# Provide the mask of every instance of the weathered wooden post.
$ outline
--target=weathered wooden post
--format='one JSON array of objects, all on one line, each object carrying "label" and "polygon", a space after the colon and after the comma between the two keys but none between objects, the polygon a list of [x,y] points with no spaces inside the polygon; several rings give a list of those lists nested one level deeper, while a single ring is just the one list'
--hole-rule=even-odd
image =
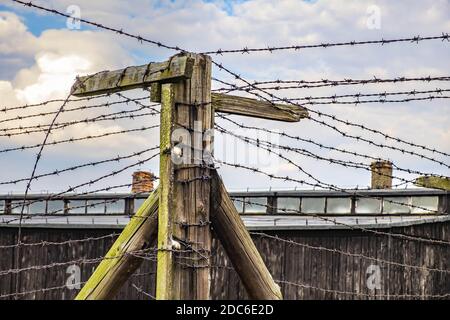
[{"label": "weathered wooden post", "polygon": [[76,299],[111,299],[142,261],[134,252],[147,248],[157,235],[157,272],[156,299],[210,299],[211,224],[223,245],[228,256],[243,282],[251,299],[282,299],[280,289],[271,276],[233,204],[221,180],[210,160],[213,142],[214,112],[220,112],[281,121],[296,122],[308,116],[307,111],[298,107],[221,94],[211,94],[211,57],[199,54],[183,53],[172,57],[167,61],[113,71],[107,71],[80,79],[83,85],[74,92],[74,96],[89,96],[151,86],[151,101],[161,102],[160,151],[160,184],[143,205],[121,234],[78,295]]},{"label": "weathered wooden post", "polygon": [[160,186],[161,190],[159,217],[157,281],[156,294],[157,299],[208,299],[210,292],[209,288],[210,282],[209,257],[211,248],[210,217],[210,179],[202,179],[209,176],[209,169],[203,158],[203,150],[205,150],[207,141],[203,141],[203,133],[213,127],[213,114],[211,102],[211,59],[206,55],[188,54],[194,61],[191,78],[174,84],[162,84],[161,89],[161,134]]}]

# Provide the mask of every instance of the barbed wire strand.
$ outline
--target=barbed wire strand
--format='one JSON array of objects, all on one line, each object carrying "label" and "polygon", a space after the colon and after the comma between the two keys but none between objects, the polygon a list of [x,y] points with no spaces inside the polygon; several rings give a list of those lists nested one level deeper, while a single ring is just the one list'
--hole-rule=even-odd
[{"label": "barbed wire strand", "polygon": [[133,38],[141,43],[147,43],[155,45],[158,47],[178,51],[184,52],[186,51],[177,46],[173,46],[165,44],[161,42],[143,37],[139,35],[135,35],[123,30],[108,26],[82,18],[77,18],[63,12],[34,4],[30,1],[10,0],[16,3],[21,4],[25,6],[30,7],[56,15],[58,15],[66,18],[84,23],[95,27],[113,32],[126,37]]},{"label": "barbed wire strand", "polygon": [[[293,135],[283,131],[270,130],[270,129],[263,127],[259,127],[247,125],[238,122],[220,113],[216,113],[217,117],[225,120],[237,126],[242,129],[256,130],[259,131],[277,135],[294,140],[299,141],[305,142],[319,147],[319,148],[328,150],[335,151],[353,156],[357,156],[363,158],[373,161],[382,161],[387,160],[381,158],[354,151],[350,151],[345,149],[335,147],[323,144],[313,140],[314,139],[307,139],[300,136]],[[434,175],[434,174],[406,168],[399,167],[396,163],[392,163],[392,166],[397,170],[411,174],[426,175],[424,176]]]},{"label": "barbed wire strand", "polygon": [[[132,101],[146,100],[149,97],[145,97],[132,99],[126,99],[117,101],[101,103],[102,104],[89,105],[85,105],[72,108],[68,109],[63,109],[60,113],[64,113],[85,110],[99,108],[108,108],[115,105],[122,104],[127,104]],[[0,120],[0,123],[19,121],[31,118],[42,117],[50,115],[53,115],[57,113],[57,111],[49,111],[47,112],[43,112],[26,115],[19,115],[15,117],[8,118]],[[154,104],[146,106],[150,109],[156,110],[151,107],[156,106],[159,104]]]},{"label": "barbed wire strand", "polygon": [[[38,180],[42,178],[51,176],[55,175],[57,176],[62,173],[68,172],[87,167],[94,167],[102,164],[114,162],[119,162],[123,160],[132,158],[140,156],[146,153],[154,150],[159,149],[159,145],[151,148],[147,148],[142,150],[125,155],[120,156],[120,155],[110,158],[102,160],[97,161],[93,161],[69,167],[62,169],[57,169],[50,172],[43,173],[38,175],[34,175],[33,180]],[[0,181],[0,185],[16,184],[24,181],[28,181],[28,178],[20,178],[15,180],[5,181]]]},{"label": "barbed wire strand", "polygon": [[333,248],[326,248],[328,247],[309,245],[311,244],[297,242],[289,239],[283,239],[276,235],[271,235],[263,232],[259,232],[249,231],[250,234],[256,236],[263,238],[271,239],[291,245],[297,246],[313,250],[330,252],[336,254],[373,261],[388,265],[396,266],[418,270],[425,271],[437,272],[442,273],[450,273],[450,270],[435,268],[428,267],[424,266],[412,265],[383,259],[369,256],[365,255],[361,253],[357,253],[349,252]]},{"label": "barbed wire strand", "polygon": [[[47,146],[62,144],[67,143],[72,143],[80,141],[91,140],[110,136],[136,132],[144,131],[156,128],[159,128],[159,124],[151,126],[143,126],[139,128],[134,128],[115,131],[94,135],[89,135],[82,137],[73,137],[65,139],[59,140],[55,140],[47,143]],[[40,144],[36,144],[32,145],[24,145],[17,147],[8,148],[0,150],[0,153],[5,153],[13,151],[23,151],[28,149],[32,149],[36,148],[40,146]]]},{"label": "barbed wire strand", "polygon": [[[425,146],[414,143],[395,137],[389,135],[380,131],[358,123],[351,122],[347,120],[343,120],[334,115],[308,108],[294,102],[286,98],[281,98],[273,94],[259,88],[253,85],[239,75],[224,66],[220,63],[216,63],[213,59],[212,63],[218,67],[219,69],[224,71],[236,78],[246,83],[261,92],[267,95],[273,99],[279,99],[284,102],[304,109],[315,114],[319,117],[323,116],[339,123],[349,126],[355,127],[360,129],[366,131],[383,136],[386,139],[391,140],[435,153],[438,153],[446,156],[450,156],[450,154],[434,149],[429,148]],[[369,143],[374,145],[381,146],[381,144],[376,145],[373,141],[360,137],[352,136],[329,124],[321,120],[316,119],[309,116],[309,119],[319,124],[324,125],[330,128],[344,136]],[[443,162],[414,152],[386,145],[382,145],[384,147],[421,157],[433,161],[442,165],[446,165]],[[258,93],[250,92],[252,94],[273,104],[271,100],[264,97]]]},{"label": "barbed wire strand", "polygon": [[[251,85],[257,86],[261,85],[278,84],[273,88],[277,88],[282,84],[296,84],[295,88],[305,88],[332,87],[354,85],[364,85],[369,84],[390,83],[417,82],[424,82],[429,83],[435,81],[450,81],[450,76],[430,76],[414,77],[408,77],[402,76],[394,78],[379,78],[375,76],[369,79],[356,79],[348,78],[337,80],[328,79],[314,80],[280,80],[282,79],[266,81],[254,81]],[[230,87],[232,88],[221,88],[213,89],[213,91],[224,91],[227,93],[237,90],[246,90],[248,89],[253,90],[253,86],[249,85],[239,86],[237,84],[228,82],[214,77],[212,77],[212,80]],[[310,86],[311,84],[316,85],[318,86]]]},{"label": "barbed wire strand", "polygon": [[[310,213],[305,214],[299,210],[289,209],[282,209],[278,208],[279,211],[288,212],[292,214],[297,214],[311,216],[318,219],[331,223],[335,225],[339,225],[352,230],[358,230],[363,232],[372,233],[378,235],[388,236],[393,238],[397,238],[402,240],[413,241],[428,243],[436,245],[450,245],[450,242],[440,239],[436,239],[420,237],[412,236],[399,233],[385,232],[377,230],[366,228],[359,225],[351,225],[347,223],[337,221],[336,219],[329,218],[318,214]],[[271,206],[247,200],[241,200],[234,197],[233,201],[241,202],[263,207],[270,209],[272,208]]]},{"label": "barbed wire strand", "polygon": [[[343,160],[320,156],[308,150],[301,148],[294,147],[286,145],[274,143],[260,138],[255,139],[247,136],[239,135],[220,126],[221,125],[216,124],[215,127],[219,132],[235,137],[240,140],[248,144],[258,147],[261,145],[265,146],[264,151],[268,148],[275,148],[295,153],[321,161],[340,166],[347,168],[355,168],[360,169],[371,172],[370,164],[366,164],[361,162],[357,162],[349,160]],[[392,187],[396,187],[404,184],[411,183],[415,181],[415,179],[406,179],[392,174],[388,174],[381,172],[377,173],[381,176],[392,178],[402,181],[403,182],[397,185],[393,185]],[[444,176],[434,175],[440,178],[449,179],[449,177]],[[420,173],[426,176],[430,176],[433,174]],[[444,190],[448,189],[438,187],[437,189]],[[409,173],[412,171],[408,169]]]}]

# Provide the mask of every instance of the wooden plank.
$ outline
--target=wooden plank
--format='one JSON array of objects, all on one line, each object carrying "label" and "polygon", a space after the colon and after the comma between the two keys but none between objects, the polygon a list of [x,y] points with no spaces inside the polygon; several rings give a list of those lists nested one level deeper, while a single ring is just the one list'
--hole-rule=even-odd
[{"label": "wooden plank", "polygon": [[228,194],[224,185],[216,171],[211,171],[212,180],[211,201],[211,219],[212,225],[228,256],[245,287],[250,298],[263,300],[268,299],[275,300],[282,299],[280,288],[274,281],[263,260],[253,242],[233,203]]},{"label": "wooden plank", "polygon": [[165,84],[161,86],[161,102],[160,151],[160,182],[159,187],[161,190],[160,195],[158,217],[158,238],[157,269],[156,299],[163,300],[171,299],[173,294],[173,274],[172,238],[173,206],[172,195],[174,194],[173,187],[174,180],[173,167],[170,150],[172,145],[171,140],[173,125],[175,108],[174,99],[174,91],[173,84]]},{"label": "wooden plank", "polygon": [[[191,78],[175,84],[175,98],[176,108],[174,119],[177,129],[184,130],[183,142],[191,142],[191,148],[185,150],[183,162],[174,166],[175,179],[172,200],[175,204],[173,232],[174,237],[182,244],[181,248],[190,252],[177,253],[174,265],[174,279],[172,299],[210,299],[210,254],[211,250],[210,209],[210,180],[200,178],[209,176],[209,169],[203,158],[203,151],[208,147],[209,143],[203,139],[207,130],[212,129],[214,120],[211,102],[211,58],[204,55],[188,54],[195,60]],[[201,138],[196,143],[197,137]]]},{"label": "wooden plank", "polygon": [[427,188],[432,188],[450,191],[450,178],[434,176],[422,176],[418,178],[414,181],[415,185]]},{"label": "wooden plank", "polygon": [[226,94],[212,93],[211,97],[214,111],[226,113],[266,119],[289,122],[298,122],[300,119],[309,117],[307,110],[298,106],[282,104],[273,104],[269,102],[243,97],[230,95]]},{"label": "wooden plank", "polygon": [[91,300],[112,299],[131,274],[138,268],[142,261],[142,259],[128,253],[143,249],[156,237],[157,223],[157,218],[156,213],[158,209],[159,192],[159,187],[151,193],[147,199],[141,206],[109,250],[104,259],[100,264],[76,297],[76,300]]},{"label": "wooden plank", "polygon": [[164,62],[154,62],[145,65],[128,67],[124,69],[112,71],[106,71],[91,75],[80,77],[75,83],[72,88],[74,96],[83,97],[134,89],[139,88],[148,87],[151,83],[158,82],[175,82],[190,78],[192,73],[193,59],[183,54],[179,54]]}]

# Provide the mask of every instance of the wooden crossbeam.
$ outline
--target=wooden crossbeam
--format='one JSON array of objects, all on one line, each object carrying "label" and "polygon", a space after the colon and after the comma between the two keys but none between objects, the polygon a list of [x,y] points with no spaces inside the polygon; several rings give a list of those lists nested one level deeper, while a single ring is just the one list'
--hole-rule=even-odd
[{"label": "wooden crossbeam", "polygon": [[[214,111],[289,122],[295,122],[308,116],[308,112],[300,107],[266,102],[249,98],[220,94],[211,94],[211,60],[209,56],[186,53],[173,56],[169,61],[96,74],[78,79],[72,90],[75,96],[90,96],[151,86],[150,101],[161,102],[160,159],[160,186],[149,197],[126,227],[75,299],[111,299],[140,264],[142,260],[129,253],[145,248],[158,236],[156,299],[210,299],[210,270],[204,267],[210,265],[211,235],[209,220],[252,299],[282,299],[280,288],[273,280],[216,171],[205,165],[202,150],[213,151],[211,139],[197,139],[196,133],[205,134],[214,127]],[[194,143],[193,153],[186,154],[187,163],[173,163],[171,158],[176,142],[173,135],[178,128],[189,129],[187,139]],[[176,264],[176,257],[191,260],[192,265]],[[176,249],[186,247],[181,257]]]},{"label": "wooden crossbeam", "polygon": [[280,288],[274,281],[255,245],[232,201],[217,171],[213,170],[211,172],[212,183],[211,190],[211,217],[212,227],[215,233],[218,237],[236,271],[245,287],[250,299],[267,300],[277,300],[282,299]]},{"label": "wooden crossbeam", "polygon": [[147,199],[141,206],[122,232],[110,249],[103,260],[97,267],[94,272],[78,294],[75,299],[78,300],[99,300],[112,299],[117,293],[129,277],[139,266],[143,260],[132,254],[147,247],[156,239],[157,231],[157,215],[159,196],[159,187],[151,193]]},{"label": "wooden crossbeam", "polygon": [[184,55],[175,55],[170,60],[163,62],[153,62],[147,65],[138,66],[134,66],[119,70],[101,72],[97,74],[80,77],[72,87],[74,96],[82,97],[122,91],[138,88],[148,87],[155,82],[174,82],[190,78],[192,74],[192,70],[194,61],[191,57]]},{"label": "wooden crossbeam", "polygon": [[422,176],[418,178],[417,178],[414,183],[415,185],[427,188],[432,188],[450,191],[450,180],[449,178],[434,176]]},{"label": "wooden crossbeam", "polygon": [[273,104],[269,102],[243,97],[230,95],[226,94],[212,93],[212,104],[215,111],[252,117],[289,122],[298,122],[300,119],[308,117],[308,111],[302,107],[283,104]]}]

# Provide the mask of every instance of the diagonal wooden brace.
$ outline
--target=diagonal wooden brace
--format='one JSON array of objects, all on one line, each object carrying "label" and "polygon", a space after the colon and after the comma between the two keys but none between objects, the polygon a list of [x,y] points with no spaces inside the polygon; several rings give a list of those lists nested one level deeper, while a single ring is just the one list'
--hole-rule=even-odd
[{"label": "diagonal wooden brace", "polygon": [[210,214],[213,230],[214,230],[245,287],[250,299],[265,300],[277,300],[282,299],[280,288],[274,281],[263,260],[254,244],[252,239],[238,213],[221,179],[216,170],[211,170],[212,183],[211,190],[211,209]]},{"label": "diagonal wooden brace", "polygon": [[99,300],[112,299],[127,280],[141,264],[143,260],[133,254],[148,247],[156,238],[157,234],[157,215],[159,199],[159,188],[157,188],[141,206],[122,232],[110,249],[103,260],[98,266],[75,298],[77,300]]}]

